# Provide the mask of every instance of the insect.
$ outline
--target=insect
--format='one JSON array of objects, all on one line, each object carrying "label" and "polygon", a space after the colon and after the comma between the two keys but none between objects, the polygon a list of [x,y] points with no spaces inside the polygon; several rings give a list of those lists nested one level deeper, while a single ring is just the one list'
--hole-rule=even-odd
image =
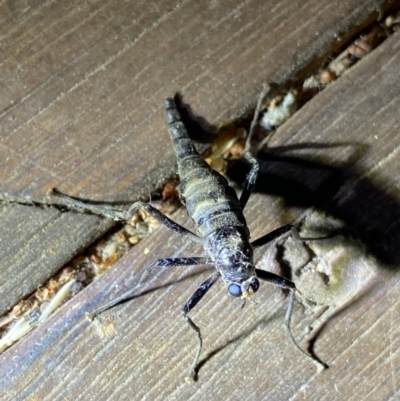
[{"label": "insect", "polygon": [[290,323],[295,297],[296,286],[293,282],[272,272],[256,269],[253,259],[253,249],[264,245],[276,239],[291,235],[302,240],[292,225],[283,226],[250,243],[250,234],[243,214],[243,210],[255,185],[258,171],[258,161],[251,155],[250,148],[251,138],[258,120],[262,102],[269,90],[267,86],[260,96],[250,130],[243,157],[251,164],[240,199],[222,175],[211,169],[198,153],[183,124],[173,99],[167,99],[165,103],[166,113],[172,144],[176,154],[180,179],[179,191],[180,197],[196,227],[196,234],[178,224],[147,203],[136,202],[125,212],[111,208],[79,201],[60,194],[74,209],[83,212],[87,211],[117,220],[125,221],[130,219],[139,208],[143,209],[165,226],[183,236],[203,246],[206,257],[168,258],[156,260],[146,268],[137,285],[125,293],[89,314],[91,319],[108,309],[133,297],[137,291],[150,277],[154,267],[166,267],[187,266],[201,264],[215,266],[215,271],[198,288],[181,310],[182,316],[197,335],[198,341],[197,351],[190,369],[190,378],[196,379],[202,344],[202,337],[200,329],[189,316],[190,311],[195,307],[219,278],[226,284],[229,294],[234,297],[245,299],[255,294],[259,289],[261,280],[289,290],[290,296],[285,322],[285,326],[290,340],[298,350],[318,364],[323,365],[300,347],[295,340],[290,329]]}]

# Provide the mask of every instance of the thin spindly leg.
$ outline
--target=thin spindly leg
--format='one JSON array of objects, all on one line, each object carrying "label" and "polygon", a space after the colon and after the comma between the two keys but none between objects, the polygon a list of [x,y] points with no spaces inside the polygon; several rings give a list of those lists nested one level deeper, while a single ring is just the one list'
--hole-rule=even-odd
[{"label": "thin spindly leg", "polygon": [[240,204],[243,210],[247,203],[252,192],[253,192],[258,174],[259,169],[259,165],[255,157],[253,157],[249,151],[244,154],[245,159],[251,164],[251,168],[250,172],[246,175],[246,180],[243,186],[243,190],[240,197]]},{"label": "thin spindly leg", "polygon": [[188,301],[184,307],[181,311],[182,316],[187,322],[192,329],[196,332],[198,339],[198,349],[195,357],[190,369],[190,377],[192,380],[196,380],[197,372],[197,365],[199,360],[202,347],[202,338],[201,334],[200,329],[190,318],[188,314],[198,303],[203,297],[211,287],[218,279],[220,275],[219,272],[216,271],[204,282],[200,285],[196,291]]},{"label": "thin spindly leg", "polygon": [[135,296],[137,292],[149,278],[154,267],[161,267],[166,268],[166,267],[189,266],[201,264],[207,264],[210,262],[209,259],[202,257],[191,257],[189,258],[168,258],[156,260],[147,267],[144,272],[137,285],[123,294],[102,306],[90,313],[85,314],[91,321],[96,316],[105,311],[117,305],[125,302],[131,299]]},{"label": "thin spindly leg", "polygon": [[319,370],[323,370],[327,367],[322,363],[314,356],[304,351],[299,345],[296,341],[290,328],[293,309],[295,298],[295,293],[296,289],[295,284],[291,281],[283,277],[270,272],[264,271],[256,268],[256,276],[260,279],[290,291],[290,295],[288,307],[285,318],[284,322],[284,326],[290,341],[295,348],[309,359],[315,364],[316,364]]},{"label": "thin spindly leg", "polygon": [[70,197],[66,195],[53,191],[53,195],[62,198],[70,208],[80,213],[89,212],[118,221],[129,221],[140,208],[145,211],[162,224],[172,230],[183,236],[184,236],[197,243],[203,244],[203,239],[172,220],[148,203],[140,202],[136,202],[130,206],[127,211],[123,211],[104,205],[99,205],[91,203],[87,203]]},{"label": "thin spindly leg", "polygon": [[254,189],[259,169],[259,165],[256,159],[251,152],[251,141],[255,131],[255,128],[258,122],[262,106],[263,101],[271,89],[270,86],[266,86],[259,97],[254,115],[250,128],[243,156],[250,164],[251,166],[250,172],[246,175],[246,180],[243,186],[243,190],[240,197],[240,203],[243,209],[247,203],[248,200],[251,194]]},{"label": "thin spindly leg", "polygon": [[[276,239],[280,238],[284,238],[286,233],[286,237],[294,232],[294,227],[289,224],[278,228],[267,234],[259,238],[251,243],[252,247],[255,248],[262,246]],[[297,237],[298,235],[297,230],[295,230],[295,231],[297,233]],[[296,240],[297,238],[295,234]]]},{"label": "thin spindly leg", "polygon": [[303,242],[306,241],[313,241],[324,240],[330,237],[301,237],[297,229],[292,225],[288,224],[280,227],[265,235],[259,238],[251,243],[252,247],[255,248],[259,247],[271,242],[276,239],[280,238],[283,239],[291,235],[295,240]]}]

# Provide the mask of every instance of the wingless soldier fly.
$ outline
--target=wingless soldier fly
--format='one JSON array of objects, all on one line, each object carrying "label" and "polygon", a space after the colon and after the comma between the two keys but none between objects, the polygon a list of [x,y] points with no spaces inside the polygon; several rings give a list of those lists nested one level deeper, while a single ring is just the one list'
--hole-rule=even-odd
[{"label": "wingless soldier fly", "polygon": [[138,290],[151,276],[152,269],[157,266],[162,268],[203,264],[213,265],[216,269],[207,280],[202,283],[183,308],[181,312],[182,316],[198,336],[198,348],[190,370],[190,378],[195,379],[197,375],[198,363],[202,346],[202,336],[199,328],[188,315],[217,280],[221,278],[226,285],[231,296],[246,299],[258,291],[261,280],[289,290],[290,296],[285,321],[285,326],[290,340],[297,349],[321,367],[325,367],[321,363],[301,348],[294,339],[290,327],[296,288],[293,282],[276,274],[255,268],[253,257],[253,249],[264,245],[276,239],[292,235],[297,239],[302,240],[292,225],[285,225],[250,243],[250,234],[243,214],[243,210],[255,185],[259,167],[257,161],[250,153],[250,144],[259,115],[263,100],[269,91],[267,86],[260,96],[250,129],[243,157],[251,164],[251,169],[247,176],[240,199],[224,177],[210,167],[198,153],[183,124],[173,99],[167,99],[165,103],[167,119],[173,147],[176,154],[180,180],[179,190],[180,198],[196,228],[196,234],[177,224],[148,203],[136,202],[125,212],[102,206],[79,201],[60,194],[63,199],[75,209],[82,212],[87,211],[120,221],[126,221],[132,218],[138,209],[143,209],[165,226],[195,242],[202,245],[207,256],[203,257],[177,258],[167,258],[156,260],[147,267],[137,285],[132,289],[87,315],[92,318],[108,309],[135,296]]}]

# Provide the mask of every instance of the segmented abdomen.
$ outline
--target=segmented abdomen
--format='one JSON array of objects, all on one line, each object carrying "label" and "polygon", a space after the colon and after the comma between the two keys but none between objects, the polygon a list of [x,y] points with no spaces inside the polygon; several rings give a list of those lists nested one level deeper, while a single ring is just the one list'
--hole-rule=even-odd
[{"label": "segmented abdomen", "polygon": [[228,184],[225,178],[210,168],[204,160],[198,153],[192,141],[189,137],[185,127],[181,121],[175,103],[172,99],[166,99],[166,110],[169,126],[169,130],[177,159],[179,174],[181,182],[179,188],[181,197],[187,209],[189,215],[194,222],[199,234],[204,237],[213,232],[224,227],[228,227],[237,226],[246,228],[246,223],[236,193]]}]

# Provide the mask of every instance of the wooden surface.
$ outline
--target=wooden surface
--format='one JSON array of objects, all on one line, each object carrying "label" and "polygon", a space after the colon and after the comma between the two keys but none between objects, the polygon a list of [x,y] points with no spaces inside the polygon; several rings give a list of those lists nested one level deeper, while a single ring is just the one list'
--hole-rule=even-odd
[{"label": "wooden surface", "polygon": [[[330,293],[329,321],[319,319],[313,351],[331,367],[321,374],[289,345],[282,327],[286,298],[275,288],[264,284],[257,297],[257,305],[249,304],[242,310],[228,295],[222,284],[216,286],[192,314],[202,329],[205,340],[199,382],[190,385],[184,381],[196,346],[194,335],[179,317],[179,310],[207,274],[202,267],[159,273],[142,296],[113,313],[116,334],[101,340],[94,326],[85,320],[83,315],[135,282],[135,273],[155,257],[198,255],[201,250],[163,229],[136,247],[111,270],[69,302],[41,327],[0,356],[0,398],[6,400],[228,399],[393,400],[399,397],[397,370],[399,364],[398,283],[399,195],[398,190],[399,68],[400,62],[399,35],[395,35],[299,111],[274,137],[271,146],[303,143],[305,148],[284,154],[296,173],[283,169],[281,161],[268,162],[269,154],[261,154],[261,184],[246,212],[253,238],[296,219],[313,206],[345,221],[358,239],[349,240],[363,262],[356,270],[348,269],[335,294]],[[339,8],[330,2],[279,3],[257,1],[225,4],[196,2],[175,3],[168,1],[148,8],[139,3],[95,2],[78,7],[72,3],[46,3],[40,8],[18,8],[2,3],[4,45],[1,106],[2,193],[41,200],[48,189],[55,186],[63,192],[97,200],[120,202],[138,198],[163,181],[174,170],[161,101],[179,90],[194,113],[213,125],[244,112],[255,100],[263,80],[285,82],[337,45],[337,38],[367,21],[379,3],[346,2]],[[45,264],[55,269],[109,225],[96,218],[7,203],[2,216],[3,244],[2,273],[8,259],[25,269],[27,255],[33,254],[29,268],[41,270]],[[296,308],[293,333],[305,345],[304,327],[314,321]],[[271,250],[256,254],[272,270],[277,269]],[[48,249],[65,252],[55,260],[40,257]],[[315,287],[317,305],[326,305],[323,291]],[[286,181],[293,185],[282,197],[275,196]],[[2,308],[10,307],[14,294],[2,290],[7,295]],[[188,225],[184,210],[179,210],[175,219]],[[34,288],[38,285],[19,281],[19,288]],[[23,256],[18,259],[7,244],[12,244]],[[271,193],[261,185],[272,178]],[[306,278],[300,284],[310,291]],[[346,256],[346,242],[340,244]]]},{"label": "wooden surface", "polygon": [[[378,16],[384,1],[372,0],[360,5],[356,0],[344,3],[340,9],[331,2],[307,1],[299,5],[289,1],[279,3],[254,0],[244,3],[229,1],[222,4],[205,1],[165,1],[149,6],[145,2],[97,1],[86,3],[66,1],[48,2],[35,6],[4,2],[0,6],[2,45],[0,116],[0,194],[44,202],[46,192],[54,187],[65,193],[99,201],[134,201],[163,184],[175,169],[164,118],[163,99],[180,91],[185,102],[206,128],[242,114],[254,103],[263,81],[286,82],[346,41],[347,35]],[[89,216],[62,216],[54,210],[45,215],[33,208],[22,220],[17,218],[14,229],[1,225],[0,237],[4,243],[0,250],[0,292],[8,295],[0,300],[0,312],[6,311],[24,296],[31,293],[81,249],[105,231],[110,225]],[[13,219],[22,208],[9,204],[2,212],[3,219]],[[17,257],[9,258],[9,243],[19,251]],[[57,226],[57,234],[43,227],[44,220],[50,226]],[[40,237],[33,250],[27,238]]]}]

